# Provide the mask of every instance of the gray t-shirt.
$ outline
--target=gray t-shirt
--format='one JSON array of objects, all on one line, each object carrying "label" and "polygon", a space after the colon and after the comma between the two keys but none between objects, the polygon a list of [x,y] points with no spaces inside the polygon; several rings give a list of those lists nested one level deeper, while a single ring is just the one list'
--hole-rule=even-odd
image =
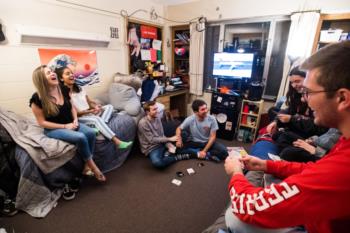
[{"label": "gray t-shirt", "polygon": [[153,150],[161,146],[162,142],[163,143],[169,142],[167,137],[165,137],[163,127],[160,119],[158,118],[151,120],[146,116],[145,116],[139,121],[138,126],[138,137],[139,139],[141,152],[147,155]]},{"label": "gray t-shirt", "polygon": [[199,121],[196,116],[196,115],[193,114],[185,119],[183,123],[179,127],[183,130],[188,130],[190,133],[190,140],[195,142],[206,143],[208,142],[211,133],[217,131],[218,129],[218,125],[216,120],[213,116],[209,115],[202,121]]}]

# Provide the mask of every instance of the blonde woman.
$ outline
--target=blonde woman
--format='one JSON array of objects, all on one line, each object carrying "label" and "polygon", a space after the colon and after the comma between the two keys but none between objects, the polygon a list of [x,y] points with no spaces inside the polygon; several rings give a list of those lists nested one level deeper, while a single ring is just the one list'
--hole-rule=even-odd
[{"label": "blonde woman", "polygon": [[44,128],[44,134],[49,137],[65,141],[76,145],[85,162],[85,171],[89,170],[93,172],[97,180],[102,182],[106,180],[106,178],[94,162],[92,158],[95,141],[95,132],[89,127],[83,124],[79,124],[77,118],[77,113],[75,109],[72,105],[68,91],[62,90],[59,85],[59,82],[55,73],[45,65],[43,65],[35,69],[33,73],[33,82],[37,90],[37,92],[33,94],[30,100],[30,106],[34,114],[39,125]]},{"label": "blonde woman", "polygon": [[79,118],[79,122],[86,123],[86,124],[90,123],[95,125],[98,130],[107,138],[116,144],[119,149],[127,149],[132,145],[132,141],[128,142],[121,141],[109,127],[106,123],[108,122],[110,118],[113,111],[113,105],[108,105],[102,106],[98,104],[89,98],[84,90],[75,83],[75,79],[73,73],[70,68],[66,67],[61,67],[54,70],[57,75],[58,79],[64,87],[67,87],[70,91],[73,105],[77,110]]}]

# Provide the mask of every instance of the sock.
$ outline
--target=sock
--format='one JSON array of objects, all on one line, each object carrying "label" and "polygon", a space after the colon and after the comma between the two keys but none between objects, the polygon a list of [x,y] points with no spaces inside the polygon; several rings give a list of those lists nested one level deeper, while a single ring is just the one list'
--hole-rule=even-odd
[{"label": "sock", "polygon": [[192,155],[189,154],[176,154],[175,157],[176,161],[185,160],[187,160],[191,158],[190,156]]},{"label": "sock", "polygon": [[123,141],[122,140],[118,146],[119,149],[124,149],[128,148],[132,145],[133,141],[125,142]]},{"label": "sock", "polygon": [[172,154],[168,151],[165,151],[164,156],[165,157],[167,157],[171,155]]}]

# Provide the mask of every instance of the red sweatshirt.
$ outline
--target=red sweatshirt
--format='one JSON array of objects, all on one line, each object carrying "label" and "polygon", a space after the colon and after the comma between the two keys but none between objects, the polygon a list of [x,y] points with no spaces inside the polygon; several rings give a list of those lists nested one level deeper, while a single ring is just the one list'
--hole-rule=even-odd
[{"label": "red sweatshirt", "polygon": [[240,174],[234,175],[230,181],[229,188],[233,213],[244,222],[267,228],[280,228],[304,225],[309,233],[346,233],[350,232],[350,139],[341,138],[328,155],[315,163],[300,163],[280,161],[267,161],[267,172],[284,180],[278,184],[274,184],[265,188],[259,188],[252,186],[244,176]]}]

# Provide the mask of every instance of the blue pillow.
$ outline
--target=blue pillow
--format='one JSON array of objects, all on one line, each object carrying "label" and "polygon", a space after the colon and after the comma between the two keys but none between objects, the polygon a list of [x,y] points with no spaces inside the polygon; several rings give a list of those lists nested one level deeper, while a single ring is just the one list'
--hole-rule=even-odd
[{"label": "blue pillow", "polygon": [[268,155],[268,153],[275,154],[273,155],[277,155],[279,154],[279,150],[277,145],[270,141],[262,140],[257,142],[252,146],[249,154],[253,156],[257,157],[261,159],[267,160],[271,160]]}]

